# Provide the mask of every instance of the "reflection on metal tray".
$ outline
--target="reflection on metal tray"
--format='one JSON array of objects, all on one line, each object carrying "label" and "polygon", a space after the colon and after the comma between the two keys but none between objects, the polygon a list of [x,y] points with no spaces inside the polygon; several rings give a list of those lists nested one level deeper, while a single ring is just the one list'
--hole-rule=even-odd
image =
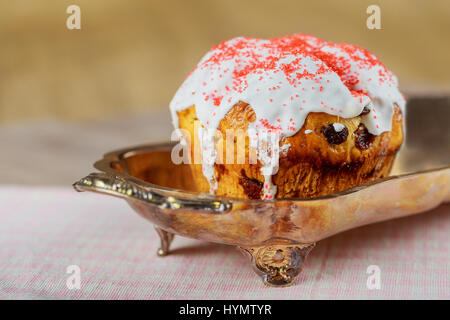
[{"label": "reflection on metal tray", "polygon": [[368,224],[427,211],[450,199],[450,132],[447,122],[450,118],[450,98],[416,98],[409,101],[407,109],[407,135],[406,144],[399,153],[391,176],[338,193],[317,198],[305,199],[279,199],[271,201],[234,199],[197,193],[193,188],[191,173],[187,165],[174,165],[170,159],[171,144],[151,145],[127,148],[106,154],[95,166],[102,173],[94,173],[75,183],[74,187],[79,191],[87,190],[125,198],[134,210],[154,224],[161,238],[161,247],[157,254],[166,256],[174,234],[214,242],[235,245],[250,257],[256,272],[261,275],[266,284],[277,286],[289,285],[300,271],[307,255],[317,241],[346,230]]}]

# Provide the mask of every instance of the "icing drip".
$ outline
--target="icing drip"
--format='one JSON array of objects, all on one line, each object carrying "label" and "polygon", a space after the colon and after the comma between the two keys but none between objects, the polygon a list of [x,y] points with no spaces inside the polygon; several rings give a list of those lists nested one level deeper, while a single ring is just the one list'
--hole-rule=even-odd
[{"label": "icing drip", "polygon": [[272,199],[276,196],[277,188],[272,182],[272,175],[276,174],[278,170],[280,149],[279,143],[280,141],[280,133],[277,129],[273,131],[269,129],[260,129],[258,132],[258,138],[257,155],[258,159],[262,165],[261,169],[261,173],[264,177],[263,195],[262,198],[265,199]]},{"label": "icing drip", "polygon": [[214,143],[215,132],[209,128],[198,127],[198,134],[202,155],[202,171],[204,175],[208,181],[210,185],[210,193],[213,194],[217,188],[217,182],[215,178],[214,171],[214,164],[216,160],[217,154]]},{"label": "icing drip", "polygon": [[[208,133],[202,141],[203,168],[205,176],[210,182],[212,192],[218,187],[214,175],[214,163],[216,155],[213,136],[220,122],[231,108],[239,101],[249,103],[256,115],[256,120],[249,127],[258,141],[251,141],[257,152],[258,159],[262,165],[261,173],[265,178],[263,197],[268,199],[276,195],[276,188],[271,181],[271,177],[278,168],[279,141],[298,132],[310,112],[323,112],[345,118],[350,118],[360,115],[365,106],[371,111],[361,116],[362,122],[371,134],[377,135],[390,130],[395,102],[404,113],[405,100],[399,91],[396,77],[371,53],[354,45],[331,43],[309,35],[295,34],[295,35],[266,40],[240,37],[226,41],[212,48],[189,75],[178,90],[170,104],[170,108],[174,125],[178,129],[177,112],[195,105],[197,116],[203,126]],[[278,133],[274,139],[262,138],[264,130]],[[267,159],[268,155],[275,159],[276,165]]]}]

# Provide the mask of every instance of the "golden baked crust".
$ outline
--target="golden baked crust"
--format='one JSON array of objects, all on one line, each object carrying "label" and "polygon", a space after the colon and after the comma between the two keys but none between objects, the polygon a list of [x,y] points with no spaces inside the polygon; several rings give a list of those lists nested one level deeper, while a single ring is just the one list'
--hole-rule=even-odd
[{"label": "golden baked crust", "polygon": [[[295,135],[282,139],[279,146],[290,144],[288,151],[280,154],[278,173],[272,176],[272,181],[277,187],[276,198],[283,198],[300,197],[304,198],[320,196],[345,190],[369,181],[385,177],[389,174],[396,154],[403,141],[402,115],[400,109],[395,105],[395,111],[392,121],[392,130],[373,137],[361,123],[361,116],[347,119],[324,113],[310,113],[307,117],[303,126]],[[233,142],[234,146],[235,160],[238,152],[236,146],[245,147],[245,164],[215,164],[215,175],[219,184],[215,194],[240,198],[257,199],[261,198],[264,179],[260,172],[261,164],[248,164],[249,152],[251,152],[247,136],[246,143],[240,145],[235,138]],[[249,123],[255,121],[256,117],[251,106],[243,102],[239,102],[231,109],[221,121],[218,128],[222,136],[217,140],[217,144],[223,143],[223,152],[222,159],[226,159],[225,151],[227,143],[225,139],[227,131],[247,130]],[[180,128],[188,131],[193,139],[191,146],[199,141],[193,125],[197,119],[194,105],[182,111],[178,112],[179,124]],[[341,123],[348,129],[348,137],[342,143],[336,144],[328,142],[326,128],[334,123]],[[191,168],[198,191],[209,193],[209,184],[202,172],[202,164],[192,164]],[[196,158],[201,160],[201,151],[197,150]],[[195,149],[191,148],[191,156],[193,160]],[[312,130],[306,135],[305,130]]]}]

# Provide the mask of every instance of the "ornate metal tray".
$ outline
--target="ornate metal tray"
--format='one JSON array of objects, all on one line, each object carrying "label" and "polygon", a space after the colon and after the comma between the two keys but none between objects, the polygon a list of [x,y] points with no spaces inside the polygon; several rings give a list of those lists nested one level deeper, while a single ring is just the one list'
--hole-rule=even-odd
[{"label": "ornate metal tray", "polygon": [[448,98],[416,98],[409,101],[407,119],[407,137],[406,144],[399,153],[391,176],[338,193],[316,198],[302,199],[280,199],[271,201],[235,199],[201,194],[194,190],[190,171],[187,165],[174,165],[171,160],[171,144],[148,145],[128,148],[108,153],[93,166],[101,172],[90,174],[73,185],[77,191],[93,191],[125,199],[136,212],[153,223],[161,239],[161,247],[157,254],[163,256],[169,253],[169,246],[175,234],[192,238],[236,246],[249,256],[256,272],[261,275],[266,284],[276,286],[290,285],[301,270],[306,257],[317,241],[352,228],[381,221],[424,212],[450,199],[450,131],[447,123],[450,119],[450,103]]}]

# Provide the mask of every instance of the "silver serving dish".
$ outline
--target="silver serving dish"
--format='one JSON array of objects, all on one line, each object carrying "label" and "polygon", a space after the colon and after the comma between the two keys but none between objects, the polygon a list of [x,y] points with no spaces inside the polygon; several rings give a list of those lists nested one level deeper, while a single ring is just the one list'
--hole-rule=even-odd
[{"label": "silver serving dish", "polygon": [[174,165],[170,159],[171,144],[148,145],[128,148],[108,153],[93,166],[101,172],[90,174],[73,185],[77,191],[93,191],[125,199],[136,212],[153,223],[161,239],[161,247],[157,253],[161,256],[167,255],[174,234],[197,239],[237,246],[251,258],[255,270],[268,285],[281,286],[292,284],[294,277],[301,271],[305,258],[316,242],[343,231],[364,225],[424,212],[450,200],[450,132],[448,122],[450,118],[450,99],[445,98],[416,98],[409,101],[407,109],[407,137],[405,146],[400,151],[390,177],[369,183],[338,193],[316,198],[300,199],[279,199],[271,201],[237,199],[207,195],[195,191],[190,170],[186,165]]}]

